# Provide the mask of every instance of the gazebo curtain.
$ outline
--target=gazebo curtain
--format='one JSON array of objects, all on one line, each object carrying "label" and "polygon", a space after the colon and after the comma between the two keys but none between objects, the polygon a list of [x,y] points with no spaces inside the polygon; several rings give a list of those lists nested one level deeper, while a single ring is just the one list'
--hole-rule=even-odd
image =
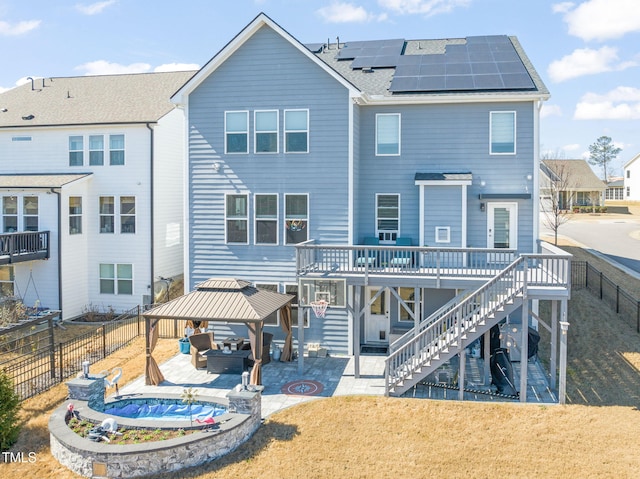
[{"label": "gazebo curtain", "polygon": [[192,320],[187,320],[185,324],[185,334],[189,336],[188,331],[192,334],[196,334],[200,332],[206,332],[206,331],[208,327],[208,321],[197,321],[199,330],[201,331],[196,331],[196,325],[194,321]]},{"label": "gazebo curtain", "polygon": [[149,327],[148,330],[147,360],[145,376],[147,385],[158,385],[165,379],[152,355],[153,352],[157,344],[159,336],[159,319],[155,319],[148,322]]},{"label": "gazebo curtain", "polygon": [[289,303],[280,309],[280,313],[281,327],[286,335],[280,361],[291,361],[293,353],[293,345],[292,322],[292,317],[291,304]]},{"label": "gazebo curtain", "polygon": [[262,385],[262,376],[261,372],[262,360],[262,328],[260,323],[247,323],[252,354],[254,360],[254,364],[250,374],[250,385]]}]

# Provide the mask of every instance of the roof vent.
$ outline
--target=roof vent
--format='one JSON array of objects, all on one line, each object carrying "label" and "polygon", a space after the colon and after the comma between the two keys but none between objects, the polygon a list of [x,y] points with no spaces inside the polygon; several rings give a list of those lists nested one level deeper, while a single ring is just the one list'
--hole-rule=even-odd
[{"label": "roof vent", "polygon": [[22,116],[22,119],[25,120],[31,120],[35,118],[36,117],[32,114],[26,116]]},{"label": "roof vent", "polygon": [[363,67],[362,70],[363,73],[373,73],[374,71],[375,70],[371,67]]}]

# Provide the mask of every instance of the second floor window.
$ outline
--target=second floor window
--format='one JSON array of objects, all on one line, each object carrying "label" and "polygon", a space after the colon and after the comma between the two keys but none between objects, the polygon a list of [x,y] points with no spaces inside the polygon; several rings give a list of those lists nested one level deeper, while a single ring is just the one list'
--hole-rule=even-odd
[{"label": "second floor window", "polygon": [[490,154],[516,154],[516,140],[515,136],[516,126],[516,114],[513,110],[506,112],[490,112]]},{"label": "second floor window", "polygon": [[107,197],[100,197],[99,200],[100,228],[100,233],[114,233],[115,216],[115,212],[114,197],[109,196]]},{"label": "second floor window", "polygon": [[255,153],[278,153],[278,110],[272,110],[268,111],[255,111]]},{"label": "second floor window", "polygon": [[3,217],[3,232],[10,233],[18,231],[18,200],[16,196],[4,196],[3,199],[2,209]]},{"label": "second floor window", "polygon": [[226,227],[226,243],[248,244],[248,195],[244,194],[228,194],[226,197],[225,217]]},{"label": "second floor window", "polygon": [[256,194],[254,199],[255,203],[255,244],[278,244],[278,196],[275,194]]},{"label": "second floor window", "polygon": [[26,231],[38,231],[39,227],[38,212],[38,204],[39,204],[37,196],[24,196],[23,199],[23,229]]},{"label": "second floor window", "polygon": [[309,153],[309,110],[284,110],[284,141],[286,153]]},{"label": "second floor window", "polygon": [[285,240],[286,244],[297,244],[308,240],[308,196],[305,194],[286,194],[285,197]]},{"label": "second floor window", "polygon": [[376,114],[376,156],[395,156],[400,155],[400,114]]},{"label": "second floor window", "polygon": [[225,113],[225,153],[248,153],[248,111],[229,111]]},{"label": "second floor window", "polygon": [[82,197],[69,197],[69,234],[73,235],[82,233]]},{"label": "second floor window", "polygon": [[104,137],[101,135],[90,135],[89,138],[89,165],[99,166],[104,164]]},{"label": "second floor window", "polygon": [[118,134],[114,135],[110,135],[109,142],[109,157],[110,165],[114,165],[119,166],[125,164],[125,138],[123,134]]},{"label": "second floor window", "polygon": [[136,210],[135,197],[131,196],[121,196],[120,199],[120,221],[121,233],[135,233],[136,229]]},{"label": "second floor window", "polygon": [[84,147],[83,136],[69,136],[69,166],[82,166],[83,164]]}]

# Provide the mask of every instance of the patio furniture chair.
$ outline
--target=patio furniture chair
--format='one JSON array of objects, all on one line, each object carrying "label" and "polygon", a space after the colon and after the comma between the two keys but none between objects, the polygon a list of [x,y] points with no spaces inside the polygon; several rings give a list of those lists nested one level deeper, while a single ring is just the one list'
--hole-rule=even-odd
[{"label": "patio furniture chair", "polygon": [[[377,250],[369,250],[367,254],[363,252],[359,253],[362,255],[356,258],[355,266],[374,266],[377,262]],[[376,237],[364,237],[364,246],[375,246],[379,245],[379,239]]]},{"label": "patio furniture chair", "polygon": [[214,341],[214,332],[205,332],[207,333],[194,334],[189,337],[190,346],[190,350],[192,358],[191,362],[196,369],[203,369],[207,367],[207,357],[203,354],[210,349],[218,349],[217,345]]},{"label": "patio furniture chair", "polygon": [[[413,257],[413,253],[410,251],[399,251],[401,252],[396,252],[390,262],[390,265],[397,266],[406,267],[412,264]],[[405,237],[398,237],[396,240],[396,246],[411,246],[412,242],[411,238]]]},{"label": "patio furniture chair", "polygon": [[[270,353],[271,345],[273,338],[273,333],[263,332],[262,360],[262,365],[264,366],[270,362]],[[252,368],[255,362],[253,356],[253,352],[250,353],[248,360],[248,366]],[[251,349],[251,346],[249,340],[243,345],[243,349]]]}]

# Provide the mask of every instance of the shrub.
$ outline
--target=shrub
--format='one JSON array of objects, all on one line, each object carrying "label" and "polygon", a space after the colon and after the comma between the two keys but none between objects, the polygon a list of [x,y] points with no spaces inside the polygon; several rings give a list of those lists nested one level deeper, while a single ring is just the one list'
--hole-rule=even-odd
[{"label": "shrub", "polygon": [[16,442],[20,430],[18,414],[21,406],[20,398],[14,389],[13,383],[11,379],[3,369],[0,373],[0,451],[6,451]]}]

